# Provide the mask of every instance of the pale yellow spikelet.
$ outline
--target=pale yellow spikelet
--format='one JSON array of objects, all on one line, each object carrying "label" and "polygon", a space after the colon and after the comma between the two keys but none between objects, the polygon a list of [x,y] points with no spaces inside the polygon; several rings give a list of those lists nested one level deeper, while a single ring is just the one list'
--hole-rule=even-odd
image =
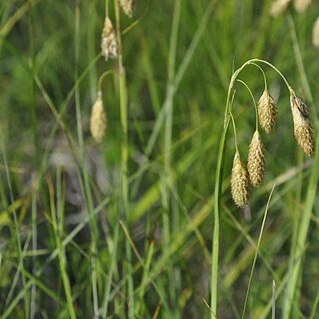
[{"label": "pale yellow spikelet", "polygon": [[240,156],[238,152],[236,152],[234,157],[231,178],[231,191],[232,197],[235,203],[238,207],[243,207],[247,205],[249,200],[250,190],[250,185],[249,178],[247,170],[244,165],[241,161]]},{"label": "pale yellow spikelet", "polygon": [[319,47],[319,17],[318,17],[314,24],[312,34],[312,40],[313,44],[315,47]]},{"label": "pale yellow spikelet", "polygon": [[135,7],[136,1],[134,0],[120,0],[120,4],[123,11],[127,16],[131,18],[133,15],[133,14]]},{"label": "pale yellow spikelet", "polygon": [[90,122],[90,128],[91,134],[95,141],[98,143],[102,142],[103,139],[106,131],[107,122],[106,115],[103,104],[102,95],[100,91],[99,90],[97,98],[93,106],[92,106]]},{"label": "pale yellow spikelet", "polygon": [[276,105],[274,100],[270,94],[267,89],[265,89],[257,104],[258,114],[258,118],[260,126],[268,133],[270,133],[273,129],[276,122],[278,113],[277,110]]},{"label": "pale yellow spikelet", "polygon": [[290,100],[291,107],[293,118],[294,129],[294,133],[296,140],[298,144],[303,150],[306,155],[310,156],[314,156],[314,145],[313,130],[309,118],[309,113],[308,109],[306,105],[300,97],[295,96],[291,95]]},{"label": "pale yellow spikelet", "polygon": [[101,52],[103,56],[104,56],[106,61],[110,58],[113,59],[117,57],[118,53],[118,47],[116,37],[111,20],[110,21],[109,17],[105,17],[104,25],[101,40]]},{"label": "pale yellow spikelet", "polygon": [[308,8],[312,1],[313,0],[294,0],[294,5],[295,9],[299,12],[303,12]]},{"label": "pale yellow spikelet", "polygon": [[283,13],[287,8],[291,0],[274,0],[270,8],[270,15],[274,17],[276,17]]},{"label": "pale yellow spikelet", "polygon": [[261,140],[260,133],[256,130],[254,134],[249,147],[247,167],[251,185],[255,187],[259,187],[263,181],[265,169],[265,148]]}]

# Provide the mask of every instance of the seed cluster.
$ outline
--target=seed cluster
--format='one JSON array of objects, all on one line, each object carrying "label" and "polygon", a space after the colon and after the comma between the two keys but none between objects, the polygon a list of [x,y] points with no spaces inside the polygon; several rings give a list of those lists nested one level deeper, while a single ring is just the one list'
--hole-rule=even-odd
[{"label": "seed cluster", "polygon": [[120,5],[123,11],[128,17],[132,18],[136,3],[135,4],[135,0],[120,0]]},{"label": "seed cluster", "polygon": [[115,33],[113,27],[113,25],[109,17],[105,17],[104,25],[102,33],[101,42],[101,52],[104,57],[106,61],[110,58],[112,59],[117,58],[118,52],[118,47]]},{"label": "seed cluster", "polygon": [[[101,77],[99,83],[99,89],[96,100],[92,107],[91,111],[90,124],[90,131],[92,136],[94,140],[98,143],[102,142],[103,138],[104,138],[107,126],[107,119],[103,104],[101,88],[101,81],[107,73],[105,72]],[[119,49],[118,40],[111,20],[107,15],[104,20],[103,30],[101,36],[101,53],[105,60],[114,59],[118,58]],[[120,0],[119,3],[124,13],[130,17],[132,17],[135,8],[136,0]]]},{"label": "seed cluster", "polygon": [[248,168],[249,178],[252,186],[257,187],[259,187],[263,181],[265,169],[265,148],[261,140],[260,134],[259,133],[257,129],[254,134],[249,147],[247,167]]},{"label": "seed cluster", "polygon": [[257,109],[258,107],[258,115],[259,123],[264,130],[268,133],[270,133],[273,129],[276,122],[278,113],[277,110],[274,99],[272,97],[266,88],[263,93],[258,102]]},{"label": "seed cluster", "polygon": [[298,144],[308,156],[314,156],[314,147],[313,130],[311,124],[309,120],[309,113],[308,109],[306,105],[300,97],[290,96],[290,101],[293,118],[294,128],[294,133],[296,140]]},{"label": "seed cluster", "polygon": [[250,185],[249,176],[244,164],[241,161],[240,156],[238,152],[237,151],[234,157],[231,179],[231,190],[233,199],[235,203],[238,207],[243,207],[247,205],[249,200],[250,190]]},{"label": "seed cluster", "polygon": [[107,123],[106,114],[104,110],[103,102],[102,98],[102,94],[99,90],[97,98],[93,106],[92,106],[90,122],[90,128],[91,134],[94,139],[97,143],[101,143],[104,137],[106,130]]},{"label": "seed cluster", "polygon": [[[259,187],[262,183],[265,173],[265,148],[257,128],[250,142],[247,161],[247,170],[241,159],[237,150],[234,158],[231,179],[231,191],[233,200],[237,206],[242,207],[248,205],[249,195],[252,187]],[[309,156],[313,156],[315,151],[314,146],[313,128],[312,128],[309,115],[309,110],[302,98],[296,96],[293,90],[289,88],[291,93],[290,100],[290,104],[292,113],[294,129],[294,135],[298,145],[302,148],[305,154]],[[265,89],[257,104],[258,121],[261,127],[268,133],[272,131],[277,119],[278,114],[275,102],[267,90]]]}]

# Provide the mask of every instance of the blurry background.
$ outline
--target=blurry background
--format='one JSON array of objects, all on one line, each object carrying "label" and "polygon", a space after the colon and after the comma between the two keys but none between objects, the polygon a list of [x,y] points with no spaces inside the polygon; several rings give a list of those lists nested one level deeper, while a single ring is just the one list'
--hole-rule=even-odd
[{"label": "blurry background", "polygon": [[[105,61],[100,54],[100,44],[105,12],[105,1],[2,0],[0,4],[0,249],[0,316],[4,318],[180,318],[210,318],[211,251],[213,230],[213,196],[218,146],[222,130],[228,86],[233,71],[248,59],[261,58],[274,64],[285,76],[295,91],[307,101],[316,133],[319,95],[319,50],[312,45],[313,26],[319,15],[319,3],[313,0],[304,11],[296,11],[292,3],[276,18],[269,14],[272,1],[235,0],[229,1],[168,1],[138,1],[132,19],[120,13],[120,23],[128,102],[128,140],[126,144],[121,128],[119,78],[116,73],[107,76],[102,83],[103,101],[108,120],[106,136],[101,144],[96,144],[90,135],[89,124],[91,108],[96,99],[99,76],[105,71],[118,68],[117,60]],[[296,261],[295,250],[305,207],[308,181],[313,169],[313,159],[304,158],[294,139],[288,92],[281,78],[270,68],[264,67],[270,92],[278,103],[279,120],[272,135],[261,134],[267,150],[266,178],[262,186],[252,194],[250,209],[244,211],[236,207],[231,200],[229,181],[235,146],[232,129],[228,134],[223,187],[220,239],[218,318],[241,318],[256,244],[270,191],[276,181],[261,244],[246,309],[246,318],[270,318],[274,280],[276,284],[276,314],[281,318],[292,301],[290,318],[317,318],[319,272],[318,268],[319,242],[318,198],[313,202],[311,220],[307,235],[305,255],[301,256],[303,263],[293,299],[289,301],[289,271]],[[246,161],[248,146],[255,128],[254,106],[246,89],[240,83],[236,85],[234,112],[241,155]],[[256,68],[247,67],[240,77],[248,85],[257,101],[265,88],[262,75]],[[123,146],[128,150],[127,181],[123,180]],[[115,27],[114,3],[109,1],[109,15]],[[171,40],[174,20],[177,37]],[[123,188],[128,190],[128,200],[125,199]]]}]

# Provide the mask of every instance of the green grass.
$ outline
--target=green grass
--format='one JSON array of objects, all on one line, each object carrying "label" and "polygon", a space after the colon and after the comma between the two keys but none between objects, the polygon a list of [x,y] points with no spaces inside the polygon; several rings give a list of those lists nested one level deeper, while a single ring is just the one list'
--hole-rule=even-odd
[{"label": "green grass", "polygon": [[[134,19],[126,18],[116,1],[43,1],[2,0],[0,6],[0,318],[317,318],[319,314],[318,261],[319,228],[317,187],[319,176],[319,155],[310,160],[302,154],[294,139],[288,91],[283,80],[273,67],[281,72],[296,93],[307,100],[315,130],[318,133],[318,50],[311,45],[312,26],[319,13],[319,5],[314,1],[308,11],[298,14],[292,7],[280,17],[273,18],[268,15],[271,1],[204,1],[138,1]],[[229,184],[235,145],[229,110],[236,121],[238,147],[242,158],[246,161],[249,142],[256,127],[254,105],[245,83],[257,101],[264,90],[263,73],[252,63],[244,64],[251,59],[264,70],[269,90],[278,101],[279,117],[275,131],[269,135],[260,132],[267,151],[266,177],[261,187],[254,190],[250,203],[250,212],[239,209],[232,202]],[[100,84],[109,125],[104,141],[98,146],[89,134],[90,110],[96,98]],[[117,39],[122,49],[117,60],[104,61],[100,53],[100,37],[107,9],[117,31]]]}]

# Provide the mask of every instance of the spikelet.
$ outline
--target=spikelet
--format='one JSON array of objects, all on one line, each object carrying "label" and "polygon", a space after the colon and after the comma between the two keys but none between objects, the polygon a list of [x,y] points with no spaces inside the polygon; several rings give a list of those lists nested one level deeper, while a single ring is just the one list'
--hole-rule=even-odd
[{"label": "spikelet", "polygon": [[135,7],[135,0],[120,0],[120,5],[123,11],[128,17],[132,18]]},{"label": "spikelet", "polygon": [[309,113],[308,109],[306,105],[300,97],[295,96],[291,95],[290,102],[293,118],[294,129],[294,133],[296,140],[298,144],[308,156],[314,156],[314,147],[313,130],[311,124],[309,120]]},{"label": "spikelet", "polygon": [[319,47],[319,17],[318,17],[314,24],[312,34],[312,42],[315,47]]},{"label": "spikelet", "polygon": [[277,114],[278,114],[274,99],[272,97],[269,93],[268,90],[265,89],[263,93],[258,102],[257,108],[258,110],[258,116],[259,122],[262,128],[268,133],[272,131],[277,119]]},{"label": "spikelet", "polygon": [[291,0],[274,0],[271,6],[270,11],[270,15],[274,17],[276,17],[283,13],[287,8]]},{"label": "spikelet", "polygon": [[254,134],[249,147],[247,167],[251,185],[255,187],[259,187],[263,181],[265,169],[265,149],[263,144],[261,140],[259,132],[256,130]]},{"label": "spikelet", "polygon": [[105,58],[106,62],[109,58],[113,59],[117,57],[118,53],[118,47],[116,37],[111,20],[110,21],[109,17],[105,17],[104,25],[101,40],[101,50],[102,54]]},{"label": "spikelet", "polygon": [[236,152],[234,157],[231,178],[231,189],[232,197],[235,203],[238,207],[243,207],[247,205],[249,200],[250,190],[250,186],[248,173],[244,165],[241,161],[240,156],[238,152]]},{"label": "spikelet", "polygon": [[294,0],[294,5],[295,9],[299,12],[303,12],[308,8],[311,3],[311,0]]},{"label": "spikelet", "polygon": [[107,121],[106,116],[104,109],[101,90],[100,92],[99,90],[97,98],[93,106],[92,106],[90,122],[90,128],[91,134],[95,141],[98,143],[102,142],[103,138],[105,134]]}]

